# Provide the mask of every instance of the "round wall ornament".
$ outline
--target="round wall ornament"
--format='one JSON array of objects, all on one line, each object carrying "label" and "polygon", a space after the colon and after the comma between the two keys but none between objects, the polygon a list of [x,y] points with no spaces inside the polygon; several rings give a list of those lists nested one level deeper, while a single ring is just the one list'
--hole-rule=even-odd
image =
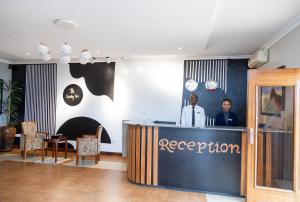
[{"label": "round wall ornament", "polygon": [[198,87],[198,82],[196,82],[196,81],[192,79],[188,79],[185,83],[185,88],[189,91],[191,92],[195,91]]},{"label": "round wall ornament", "polygon": [[81,101],[83,97],[83,93],[81,88],[78,85],[74,84],[69,84],[64,90],[63,94],[63,98],[66,104],[73,106],[78,105]]},{"label": "round wall ornament", "polygon": [[218,87],[218,82],[212,79],[209,80],[205,82],[205,88],[209,91],[213,91],[217,89]]}]

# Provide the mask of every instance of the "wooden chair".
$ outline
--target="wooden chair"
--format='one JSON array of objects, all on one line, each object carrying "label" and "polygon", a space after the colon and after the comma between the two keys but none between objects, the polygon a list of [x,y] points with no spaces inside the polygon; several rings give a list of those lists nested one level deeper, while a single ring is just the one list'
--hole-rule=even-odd
[{"label": "wooden chair", "polygon": [[48,137],[48,132],[37,132],[37,124],[34,122],[22,122],[21,125],[22,129],[22,133],[20,139],[20,143],[21,157],[23,156],[24,161],[26,158],[26,152],[30,150],[34,150],[34,151],[38,149],[42,149],[43,142],[43,138],[44,139]]},{"label": "wooden chair", "polygon": [[101,136],[103,128],[101,125],[97,128],[96,135],[83,135],[83,137],[79,138],[77,138],[76,149],[76,165],[80,164],[79,163],[79,157],[81,156],[83,161],[85,156],[95,156],[95,163],[97,164],[100,159],[100,150]]}]

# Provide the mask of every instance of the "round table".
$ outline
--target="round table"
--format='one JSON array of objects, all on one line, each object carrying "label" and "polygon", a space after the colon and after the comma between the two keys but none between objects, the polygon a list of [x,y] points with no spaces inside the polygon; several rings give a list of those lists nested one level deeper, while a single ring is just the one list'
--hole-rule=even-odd
[{"label": "round table", "polygon": [[51,143],[52,143],[52,157],[56,158],[55,159],[55,163],[57,162],[58,150],[58,144],[61,143],[65,143],[65,158],[67,158],[67,149],[68,141],[67,137],[63,136],[59,136],[59,138],[48,138],[43,140],[42,149],[42,161],[44,161],[44,149],[46,148],[48,151],[48,144]]}]

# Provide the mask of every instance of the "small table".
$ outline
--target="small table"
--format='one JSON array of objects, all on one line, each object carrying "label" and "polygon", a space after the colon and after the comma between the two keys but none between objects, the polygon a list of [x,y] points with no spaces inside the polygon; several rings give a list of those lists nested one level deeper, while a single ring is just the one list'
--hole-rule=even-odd
[{"label": "small table", "polygon": [[55,163],[57,162],[58,150],[58,144],[61,143],[65,143],[65,158],[67,158],[67,149],[68,141],[67,137],[63,136],[59,136],[59,138],[51,138],[47,139],[49,138],[43,140],[42,149],[42,163],[44,160],[44,152],[45,144],[47,144],[46,148],[47,148],[49,143],[52,143],[53,147],[52,148],[52,157],[55,157]]}]

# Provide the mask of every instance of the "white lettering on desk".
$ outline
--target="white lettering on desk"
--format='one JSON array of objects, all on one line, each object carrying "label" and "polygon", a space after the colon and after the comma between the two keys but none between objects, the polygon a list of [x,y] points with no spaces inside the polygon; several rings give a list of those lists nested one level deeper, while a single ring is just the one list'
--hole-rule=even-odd
[{"label": "white lettering on desk", "polygon": [[179,141],[173,140],[169,141],[168,139],[160,139],[159,144],[160,150],[165,150],[169,152],[169,153],[173,153],[177,150],[181,151],[186,150],[191,151],[195,151],[200,154],[204,152],[206,150],[210,153],[225,153],[236,154],[240,154],[240,149],[239,145],[235,144],[229,144],[225,143],[219,144],[219,142],[208,142],[210,143],[205,142],[201,142],[189,141],[190,142],[184,141]]}]

